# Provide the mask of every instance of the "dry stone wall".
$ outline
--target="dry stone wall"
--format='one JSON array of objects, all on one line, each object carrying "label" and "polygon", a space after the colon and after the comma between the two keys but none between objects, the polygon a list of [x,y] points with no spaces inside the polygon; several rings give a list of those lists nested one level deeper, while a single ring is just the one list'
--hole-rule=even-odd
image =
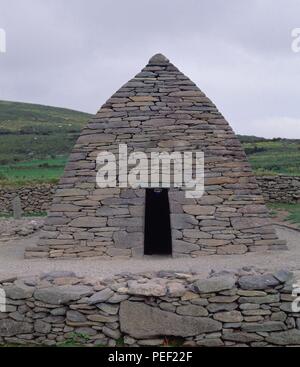
[{"label": "dry stone wall", "polygon": [[293,285],[295,281],[292,273],[282,270],[271,274],[245,268],[237,274],[226,273],[218,274],[204,280],[196,274],[161,272],[154,274],[122,274],[110,279],[93,279],[81,278],[70,272],[52,272],[39,277],[34,277],[6,280],[0,282],[7,295],[7,312],[0,313],[0,344],[15,344],[54,345],[62,343],[79,343],[91,346],[101,345],[115,346],[117,342],[129,346],[154,346],[172,342],[175,338],[187,346],[281,346],[300,345],[300,313],[292,312],[291,306]]},{"label": "dry stone wall", "polygon": [[49,208],[54,195],[55,189],[55,185],[51,184],[37,184],[14,188],[8,187],[0,187],[0,214],[12,214],[12,202],[13,198],[17,196],[20,197],[21,202],[21,206],[24,213],[29,213],[46,212]]},{"label": "dry stone wall", "polygon": [[276,176],[261,176],[255,177],[266,201],[269,202],[297,203],[300,203],[300,177],[281,175]]},{"label": "dry stone wall", "polygon": [[[49,209],[57,186],[53,184],[39,184],[37,185],[31,185],[18,188],[0,187],[0,214],[8,214],[12,212],[11,200],[16,196],[20,196],[22,208],[25,213],[43,212]],[[256,180],[263,195],[266,202],[278,202],[295,203],[300,202],[300,177],[280,175],[276,176],[256,176]]]}]

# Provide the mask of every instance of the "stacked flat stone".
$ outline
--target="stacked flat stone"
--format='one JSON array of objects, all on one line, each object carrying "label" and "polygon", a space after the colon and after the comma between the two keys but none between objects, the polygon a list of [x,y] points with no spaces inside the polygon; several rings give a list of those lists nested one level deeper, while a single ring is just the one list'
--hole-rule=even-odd
[{"label": "stacked flat stone", "polygon": [[[16,195],[20,196],[21,199],[22,209],[25,213],[31,213],[44,212],[50,209],[56,186],[55,184],[38,184],[18,188],[4,187],[0,188],[0,214],[12,214],[11,202],[12,198]],[[256,180],[266,202],[296,203],[300,203],[300,177],[281,175],[275,176],[256,176]]]},{"label": "stacked flat stone", "polygon": [[21,202],[21,206],[24,213],[29,214],[41,212],[44,212],[49,209],[55,190],[55,184],[33,184],[24,186],[20,187],[12,187],[10,186],[0,187],[0,214],[12,214],[12,201],[15,196],[20,197]]},{"label": "stacked flat stone", "polygon": [[116,346],[117,341],[127,346],[150,346],[166,344],[177,338],[186,346],[300,346],[300,313],[292,311],[292,302],[295,297],[291,294],[295,281],[291,273],[283,270],[272,273],[252,271],[240,271],[236,274],[224,273],[205,279],[196,274],[167,272],[140,274],[120,274],[111,279],[86,279],[69,272],[52,272],[42,276],[0,281],[0,286],[5,290],[7,297],[7,313],[0,313],[0,344],[55,345],[62,343],[76,343],[88,345]]},{"label": "stacked flat stone", "polygon": [[275,176],[258,176],[257,179],[258,185],[259,185],[264,197],[267,202],[295,203],[300,203],[300,177],[283,175],[277,175]]},{"label": "stacked flat stone", "polygon": [[232,129],[216,107],[192,81],[183,74],[162,55],[158,54],[151,58],[147,66],[137,75],[116,92],[102,107],[83,130],[74,148],[59,184],[45,226],[39,248],[27,252],[27,257],[73,258],[99,256],[103,258],[143,256],[145,189],[113,188],[99,189],[96,185],[96,158],[99,152],[104,150],[118,154],[119,143],[127,144],[129,152],[140,151],[147,153],[155,151],[203,151],[205,155],[205,195],[200,199],[186,199],[184,190],[173,188],[169,189],[172,235],[173,256],[194,257],[215,254],[241,254],[251,251],[285,248],[285,243],[278,239],[270,223],[264,201],[243,149]]}]

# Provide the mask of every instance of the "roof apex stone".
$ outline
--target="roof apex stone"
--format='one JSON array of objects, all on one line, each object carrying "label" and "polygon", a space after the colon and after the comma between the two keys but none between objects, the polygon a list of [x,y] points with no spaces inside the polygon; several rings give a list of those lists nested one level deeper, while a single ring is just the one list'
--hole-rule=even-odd
[{"label": "roof apex stone", "polygon": [[167,64],[169,63],[169,59],[162,54],[160,53],[158,53],[156,54],[150,58],[149,63],[150,64]]}]

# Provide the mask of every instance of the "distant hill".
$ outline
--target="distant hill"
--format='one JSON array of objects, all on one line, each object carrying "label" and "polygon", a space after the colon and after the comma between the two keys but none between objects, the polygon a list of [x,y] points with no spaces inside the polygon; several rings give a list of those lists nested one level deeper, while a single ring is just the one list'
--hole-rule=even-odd
[{"label": "distant hill", "polygon": [[56,157],[58,155],[64,155],[69,152],[82,126],[86,123],[90,116],[89,114],[68,109],[45,106],[41,105],[15,102],[0,101],[0,165],[9,164],[20,161],[26,161],[31,159]]},{"label": "distant hill", "polygon": [[[62,173],[67,157],[79,134],[81,129],[92,115],[85,113],[68,109],[25,103],[0,101],[0,183],[21,183],[32,181],[56,181]],[[300,140],[276,139],[270,140],[258,137],[238,135],[240,139],[252,165],[257,174],[276,174],[280,173],[294,175],[300,175]]]}]

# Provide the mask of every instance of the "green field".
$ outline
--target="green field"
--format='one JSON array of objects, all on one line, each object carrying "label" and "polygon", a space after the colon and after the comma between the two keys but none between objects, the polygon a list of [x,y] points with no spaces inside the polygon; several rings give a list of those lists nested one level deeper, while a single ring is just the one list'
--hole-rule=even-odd
[{"label": "green field", "polygon": [[[54,182],[58,180],[62,173],[69,154],[82,128],[87,122],[91,115],[73,110],[24,103],[0,101],[0,185],[21,185],[32,182]],[[250,136],[239,136],[254,170],[258,174],[284,174],[300,176],[300,140],[275,139],[271,140]]]},{"label": "green field", "polygon": [[67,159],[66,155],[60,157],[42,160],[34,160],[26,162],[21,162],[9,165],[4,165],[0,166],[0,183],[4,184],[8,184],[13,183],[13,184],[22,185],[31,182],[57,182],[58,178],[62,175]]},{"label": "green field", "polygon": [[267,140],[262,139],[257,141],[249,142],[249,138],[240,136],[240,139],[247,154],[250,162],[254,170],[257,174],[282,174],[300,176],[300,140],[279,139]]}]

